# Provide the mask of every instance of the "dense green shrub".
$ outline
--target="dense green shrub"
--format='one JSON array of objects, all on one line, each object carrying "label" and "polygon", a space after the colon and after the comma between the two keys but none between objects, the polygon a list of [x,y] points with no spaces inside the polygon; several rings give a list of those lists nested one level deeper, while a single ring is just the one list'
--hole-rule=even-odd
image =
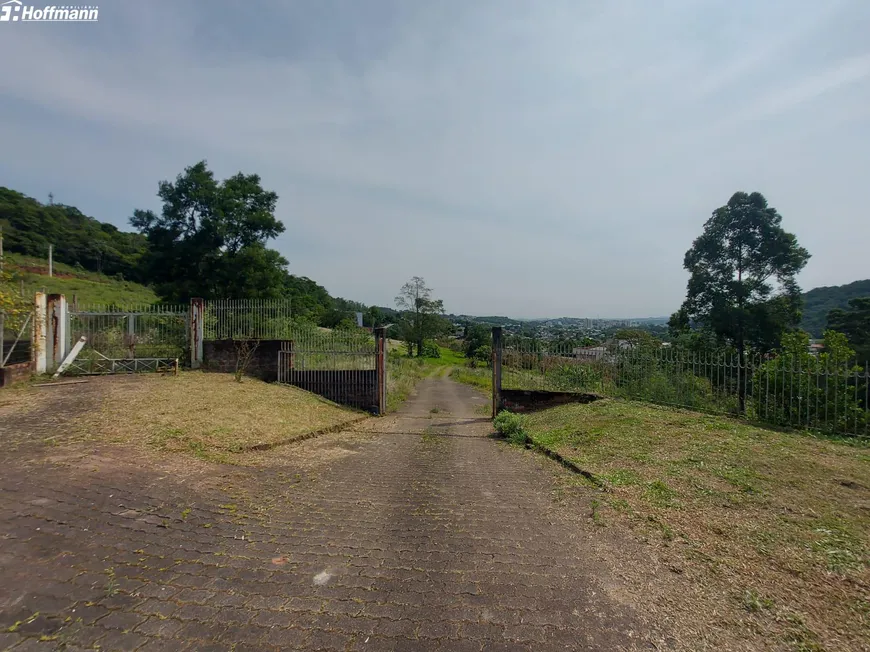
[{"label": "dense green shrub", "polygon": [[497,432],[509,440],[512,444],[522,445],[528,442],[528,436],[525,431],[525,419],[520,415],[504,410],[498,414],[494,420],[494,426]]},{"label": "dense green shrub", "polygon": [[436,342],[432,341],[424,341],[423,347],[422,356],[428,358],[441,358],[441,353],[440,348]]}]

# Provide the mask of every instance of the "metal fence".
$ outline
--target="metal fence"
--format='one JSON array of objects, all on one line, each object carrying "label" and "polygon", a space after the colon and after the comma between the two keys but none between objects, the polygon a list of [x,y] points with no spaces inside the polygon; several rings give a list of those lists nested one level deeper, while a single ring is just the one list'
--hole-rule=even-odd
[{"label": "metal fence", "polygon": [[0,310],[0,367],[31,361],[31,333],[33,314],[32,310],[26,311],[17,311],[10,313]]},{"label": "metal fence", "polygon": [[344,331],[324,331],[317,328],[294,333],[293,339],[283,343],[278,356],[278,382],[293,385],[320,395],[338,403],[378,413],[385,409],[385,340],[383,334],[374,336],[362,330]]},{"label": "metal fence", "polygon": [[764,423],[870,438],[870,367],[850,361],[837,361],[812,355],[746,356],[742,361],[736,353],[725,351],[703,355],[668,348],[627,346],[580,348],[520,338],[507,338],[500,348],[501,388],[555,392],[588,392],[710,412],[739,415]]},{"label": "metal fence", "polygon": [[205,340],[254,339],[273,340],[289,339],[293,333],[293,326],[290,300],[208,300],[203,303],[203,336]]},{"label": "metal fence", "polygon": [[137,305],[115,306],[97,305],[79,306],[69,312],[69,334],[71,342],[76,342],[80,337],[85,336],[85,347],[79,355],[80,362],[92,359],[122,359],[157,358],[164,359],[185,358],[189,343],[189,307],[185,305]]}]

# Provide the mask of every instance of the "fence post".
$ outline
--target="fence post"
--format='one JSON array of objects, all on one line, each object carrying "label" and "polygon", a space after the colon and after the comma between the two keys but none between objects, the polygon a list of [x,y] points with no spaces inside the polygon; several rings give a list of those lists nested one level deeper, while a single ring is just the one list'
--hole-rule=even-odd
[{"label": "fence post", "polygon": [[501,408],[502,403],[501,399],[502,379],[502,356],[503,350],[502,327],[497,326],[492,328],[492,417],[495,418]]},{"label": "fence post", "polygon": [[34,309],[32,329],[31,346],[33,365],[35,373],[40,374],[46,373],[47,369],[46,329],[47,311],[47,304],[46,295],[41,292],[36,292],[34,302]]},{"label": "fence post", "polygon": [[203,339],[204,331],[203,327],[204,309],[204,300],[201,298],[192,298],[190,301],[190,336],[191,368],[196,369],[200,368],[203,361]]},{"label": "fence post", "polygon": [[47,371],[54,371],[63,361],[69,352],[69,338],[68,334],[69,320],[68,304],[64,295],[60,294],[49,294],[46,299],[47,331],[48,352],[47,357]]},{"label": "fence post", "polygon": [[378,415],[386,415],[387,374],[386,359],[386,327],[379,327],[374,329],[376,340],[376,370],[378,402]]}]

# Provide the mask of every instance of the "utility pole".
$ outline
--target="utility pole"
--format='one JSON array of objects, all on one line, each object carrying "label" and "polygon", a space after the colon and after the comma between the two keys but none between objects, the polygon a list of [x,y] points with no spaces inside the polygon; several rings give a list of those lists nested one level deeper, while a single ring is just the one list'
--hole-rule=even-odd
[{"label": "utility pole", "polygon": [[52,192],[49,192],[48,197],[49,201],[49,205],[53,205],[54,203],[54,196]]},{"label": "utility pole", "polygon": [[49,278],[53,276],[53,245],[49,243],[48,259],[49,263],[48,274]]}]

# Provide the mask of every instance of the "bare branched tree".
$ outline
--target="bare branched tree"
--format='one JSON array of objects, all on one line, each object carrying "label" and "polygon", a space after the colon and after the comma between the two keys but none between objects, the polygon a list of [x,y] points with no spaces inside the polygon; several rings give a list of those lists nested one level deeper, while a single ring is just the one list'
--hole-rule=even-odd
[{"label": "bare branched tree", "polygon": [[259,344],[259,340],[248,338],[234,339],[237,357],[235,373],[234,374],[235,380],[240,383],[250,363],[254,356]]}]

